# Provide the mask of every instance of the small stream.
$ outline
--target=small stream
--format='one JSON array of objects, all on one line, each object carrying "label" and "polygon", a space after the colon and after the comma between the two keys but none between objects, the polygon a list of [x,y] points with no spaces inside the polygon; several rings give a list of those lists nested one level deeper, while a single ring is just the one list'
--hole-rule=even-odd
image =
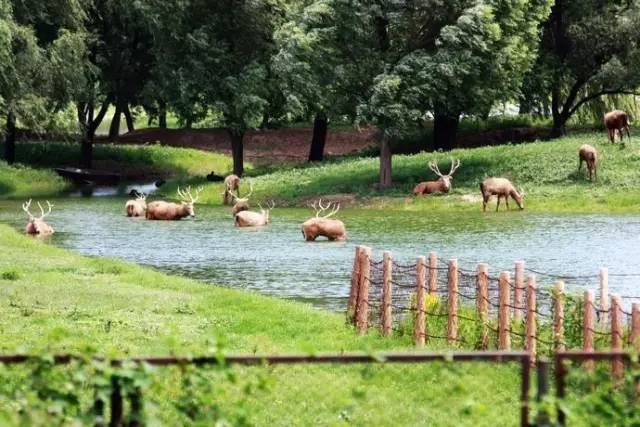
[{"label": "small stream", "polygon": [[[256,229],[239,229],[234,227],[229,208],[196,206],[196,218],[169,222],[152,221],[124,217],[124,204],[127,197],[106,190],[93,192],[104,197],[71,197],[55,200],[55,207],[49,221],[57,231],[52,240],[53,244],[88,255],[113,256],[212,283],[253,290],[270,295],[304,301],[323,308],[343,311],[348,291],[354,245],[363,244],[373,247],[375,258],[381,257],[382,250],[391,250],[396,260],[413,263],[416,257],[435,249],[443,260],[456,256],[463,268],[473,269],[476,262],[488,262],[491,272],[512,268],[515,260],[524,258],[531,269],[566,275],[596,275],[600,266],[609,266],[611,291],[629,295],[640,295],[640,277],[612,275],[640,273],[640,214],[606,215],[536,214],[517,211],[496,213],[441,213],[345,209],[337,215],[347,226],[349,238],[347,242],[326,242],[308,243],[303,240],[299,225],[313,213],[308,209],[276,209],[272,211],[272,225]],[[1,201],[0,220],[19,229],[24,227],[27,218],[20,208],[20,201]],[[589,280],[568,281],[568,289],[577,291],[583,286],[592,286]],[[119,194],[130,190],[122,187]],[[542,283],[546,277],[538,276]]]}]

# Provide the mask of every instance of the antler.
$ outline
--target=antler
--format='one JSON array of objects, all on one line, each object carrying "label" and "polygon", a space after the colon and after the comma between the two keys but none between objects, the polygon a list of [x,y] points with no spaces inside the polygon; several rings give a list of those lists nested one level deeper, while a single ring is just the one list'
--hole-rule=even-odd
[{"label": "antler", "polygon": [[234,198],[235,202],[248,202],[249,198],[253,192],[253,188],[252,181],[248,181],[249,183],[250,190],[248,194],[247,194],[243,197],[238,197],[236,193],[232,190],[228,190],[229,194]]},{"label": "antler", "polygon": [[[270,201],[268,205],[266,210],[270,210],[274,208],[275,207],[275,203],[272,201]],[[261,210],[265,210],[259,202],[258,205]]]},{"label": "antler", "polygon": [[[317,200],[312,206],[316,212],[316,218],[328,218],[332,216],[338,212],[341,205],[330,202],[324,207],[321,199]],[[328,214],[321,217],[319,215],[327,210],[333,206],[332,210]]]},{"label": "antler", "polygon": [[448,176],[452,176],[455,171],[459,168],[460,164],[460,160],[459,159],[453,160],[452,158],[450,172],[449,171]]},{"label": "antler", "polygon": [[142,200],[142,201],[146,200],[146,194],[142,193],[141,193],[136,196],[137,201],[138,200]]},{"label": "antler", "polygon": [[29,199],[28,201],[22,204],[22,208],[24,212],[25,211],[29,217],[31,219],[35,218],[33,214],[29,211],[30,206],[32,202],[32,199]]},{"label": "antler", "polygon": [[177,193],[181,199],[185,201],[185,202],[189,201],[190,203],[194,204],[198,201],[200,192],[203,191],[203,187],[199,187],[196,189],[196,193],[195,197],[192,195],[190,186],[188,186],[185,191],[180,190],[178,186]]},{"label": "antler", "polygon": [[52,204],[47,200],[46,202],[48,206],[48,210],[46,214],[45,213],[43,208],[39,201],[37,203],[41,211],[41,216],[37,219],[42,219],[49,215],[51,212],[54,205]]},{"label": "antler", "polygon": [[441,177],[443,176],[441,172],[440,172],[436,162],[435,161],[431,161],[428,163],[428,167],[438,176]]}]

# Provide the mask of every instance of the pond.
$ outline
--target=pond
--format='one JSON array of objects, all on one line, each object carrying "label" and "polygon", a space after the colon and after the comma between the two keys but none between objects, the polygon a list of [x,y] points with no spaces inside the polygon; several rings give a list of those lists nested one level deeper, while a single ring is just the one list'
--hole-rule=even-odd
[{"label": "pond", "polygon": [[[315,306],[340,311],[345,308],[355,244],[372,246],[376,258],[381,257],[382,250],[392,250],[395,260],[414,263],[416,256],[437,250],[441,260],[456,257],[463,268],[472,269],[477,262],[488,262],[491,272],[507,269],[512,271],[514,260],[524,259],[530,269],[566,275],[596,275],[600,266],[608,266],[611,274],[610,290],[627,295],[640,295],[640,277],[612,275],[640,273],[640,215],[598,215],[538,214],[516,211],[498,213],[441,213],[346,209],[337,214],[347,225],[349,238],[347,242],[326,242],[308,243],[303,240],[299,225],[312,214],[310,209],[275,209],[272,213],[272,224],[265,228],[239,229],[234,227],[229,208],[196,206],[196,218],[169,222],[150,221],[124,217],[125,197],[106,196],[89,198],[73,197],[57,200],[50,221],[57,231],[52,243],[88,255],[113,256],[211,283],[258,291],[265,294],[307,302]],[[1,201],[0,220],[22,230],[26,220],[19,201]],[[578,291],[581,286],[595,286],[595,280],[567,280],[567,289]]]}]

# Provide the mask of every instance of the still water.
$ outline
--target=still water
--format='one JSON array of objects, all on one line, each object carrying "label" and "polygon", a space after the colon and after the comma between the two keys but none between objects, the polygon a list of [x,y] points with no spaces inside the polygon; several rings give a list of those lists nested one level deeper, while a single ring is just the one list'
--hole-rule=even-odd
[{"label": "still water", "polygon": [[[267,228],[239,229],[234,227],[229,208],[196,206],[196,218],[169,222],[150,221],[124,217],[125,197],[106,196],[89,198],[71,197],[54,201],[55,207],[49,221],[57,232],[52,240],[53,244],[88,255],[119,257],[171,273],[184,275],[204,281],[309,302],[315,306],[337,310],[344,310],[355,244],[372,246],[376,258],[381,257],[382,250],[391,250],[396,260],[413,263],[417,256],[436,250],[443,261],[455,256],[463,268],[473,269],[476,262],[488,262],[492,272],[512,268],[515,260],[522,259],[534,270],[567,275],[596,275],[600,266],[610,267],[610,290],[627,295],[640,295],[640,277],[612,275],[640,273],[640,215],[602,215],[536,214],[518,211],[495,213],[436,214],[386,210],[343,210],[337,216],[347,224],[349,241],[306,243],[302,237],[299,225],[313,213],[308,209],[276,209],[271,212],[272,222]],[[18,201],[2,201],[0,205],[0,220],[22,229],[27,219]],[[568,288],[576,291],[595,284],[595,279],[566,280]]]}]

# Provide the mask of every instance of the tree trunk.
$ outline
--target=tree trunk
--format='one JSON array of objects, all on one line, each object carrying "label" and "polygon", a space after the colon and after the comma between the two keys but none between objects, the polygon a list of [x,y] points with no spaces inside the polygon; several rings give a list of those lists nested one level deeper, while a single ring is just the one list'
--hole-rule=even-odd
[{"label": "tree trunk", "polygon": [[459,122],[459,115],[455,114],[444,113],[436,112],[434,116],[434,123],[433,134],[434,144],[433,148],[437,150],[441,149],[445,151],[453,150],[456,144],[457,131]]},{"label": "tree trunk", "polygon": [[116,103],[114,115],[111,122],[108,137],[109,141],[115,141],[119,136],[121,116],[122,111],[120,103]]},{"label": "tree trunk", "polygon": [[244,130],[235,130],[228,129],[231,141],[232,154],[233,162],[233,173],[241,178],[244,170],[243,165],[243,144]]},{"label": "tree trunk", "polygon": [[92,104],[88,108],[85,127],[86,131],[84,136],[81,142],[81,167],[87,169],[92,169],[93,147],[93,142],[95,130],[94,123],[94,109]]},{"label": "tree trunk", "polygon": [[325,114],[319,113],[315,115],[313,133],[309,155],[308,160],[309,162],[318,161],[323,161],[324,148],[326,143],[328,120]]},{"label": "tree trunk", "polygon": [[125,118],[128,132],[131,132],[135,130],[135,127],[133,118],[128,104],[123,105],[123,111]]},{"label": "tree trunk", "polygon": [[158,123],[159,128],[163,128],[163,129],[167,128],[167,115],[166,102],[160,100],[159,105],[159,111],[158,115],[159,125]]},{"label": "tree trunk", "polygon": [[379,188],[383,189],[392,187],[392,158],[391,141],[388,135],[383,132],[381,139],[380,158],[380,175]]},{"label": "tree trunk", "polygon": [[5,144],[4,157],[8,164],[13,164],[15,161],[15,151],[16,129],[16,118],[13,112],[9,112],[7,116],[6,128],[6,132],[4,144]]}]

